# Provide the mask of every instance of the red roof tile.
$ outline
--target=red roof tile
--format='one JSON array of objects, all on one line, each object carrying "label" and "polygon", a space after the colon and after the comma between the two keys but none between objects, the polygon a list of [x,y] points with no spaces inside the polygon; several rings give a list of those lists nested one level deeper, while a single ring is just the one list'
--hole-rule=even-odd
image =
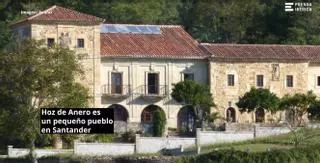
[{"label": "red roof tile", "polygon": [[301,54],[309,58],[307,59],[310,59],[310,62],[320,62],[320,46],[314,45],[300,45],[295,46],[296,50]]},{"label": "red roof tile", "polygon": [[101,55],[111,57],[132,57],[139,58],[141,57],[156,58],[202,58],[206,57],[199,47],[198,42],[191,37],[181,26],[165,25],[160,25],[161,34],[150,34],[128,33],[101,33]]},{"label": "red roof tile", "polygon": [[291,45],[280,45],[258,44],[201,44],[202,49],[208,53],[212,58],[221,59],[244,60],[308,60],[310,55],[320,58],[316,51],[320,52],[320,47],[316,49],[312,48],[306,48],[305,46]]},{"label": "red roof tile", "polygon": [[61,7],[55,5],[37,14],[30,16],[27,17],[13,24],[14,25],[30,21],[58,21],[62,22],[62,21],[81,22],[104,22],[104,19],[100,18],[90,15],[83,13],[77,12],[77,11]]}]

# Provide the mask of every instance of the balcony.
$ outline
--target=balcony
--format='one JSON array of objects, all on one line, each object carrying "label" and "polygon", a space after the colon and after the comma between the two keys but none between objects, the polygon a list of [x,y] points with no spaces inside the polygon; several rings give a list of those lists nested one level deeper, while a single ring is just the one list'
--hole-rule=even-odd
[{"label": "balcony", "polygon": [[130,85],[108,85],[106,84],[102,86],[102,97],[106,99],[121,100],[125,99],[129,97],[131,93]]},{"label": "balcony", "polygon": [[162,99],[167,96],[168,92],[167,85],[142,85],[144,86],[140,86],[138,90],[142,98],[147,101],[158,101]]}]

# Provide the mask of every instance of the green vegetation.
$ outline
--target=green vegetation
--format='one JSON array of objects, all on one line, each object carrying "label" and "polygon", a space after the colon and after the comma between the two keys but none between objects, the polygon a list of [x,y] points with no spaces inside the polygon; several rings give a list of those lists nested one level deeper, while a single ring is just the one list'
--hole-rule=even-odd
[{"label": "green vegetation", "polygon": [[253,153],[241,151],[233,150],[219,150],[215,151],[205,154],[197,156],[181,157],[176,159],[175,162],[183,163],[196,162],[225,163],[240,163],[238,162],[253,163],[261,162],[266,163],[299,163],[320,162],[320,151],[319,146],[311,146],[308,148],[295,148],[287,150],[286,149],[278,150],[274,150],[263,152]]},{"label": "green vegetation", "polygon": [[166,119],[165,114],[161,109],[157,109],[154,113],[153,128],[153,136],[158,137],[159,137],[163,136],[164,130],[165,132]]},{"label": "green vegetation", "polygon": [[308,114],[308,109],[312,104],[316,102],[316,100],[317,96],[311,91],[310,91],[305,94],[303,93],[297,93],[293,95],[285,95],[281,100],[279,107],[279,109],[284,110],[289,110],[293,112],[294,114],[293,113],[294,122],[296,126],[300,126],[302,122],[303,119],[302,118],[307,112]]},{"label": "green vegetation", "polygon": [[254,109],[262,108],[272,112],[270,113],[274,113],[277,111],[279,102],[280,100],[277,96],[268,89],[256,88],[252,87],[249,92],[245,93],[242,97],[239,97],[239,101],[236,104],[241,112],[250,112],[256,110]]},{"label": "green vegetation", "polygon": [[172,98],[179,102],[183,103],[192,107],[196,116],[197,126],[198,127],[203,127],[203,122],[208,120],[209,117],[210,121],[212,121],[212,120],[210,116],[210,108],[216,105],[213,101],[212,95],[209,90],[208,86],[199,84],[194,81],[190,80],[185,80],[173,85],[174,87],[171,94]]},{"label": "green vegetation", "polygon": [[[133,0],[99,1],[95,0],[89,1],[85,0],[73,1],[50,0],[44,1],[30,1],[26,2],[13,0],[3,0],[0,6],[0,23],[7,27],[8,23],[11,23],[25,16],[20,14],[21,11],[36,11],[43,10],[53,5],[57,5],[105,18],[107,23],[146,24],[178,24],[184,26],[187,31],[196,39],[207,42],[226,43],[256,43],[289,44],[320,44],[319,19],[320,14],[319,10],[320,3],[312,3],[312,12],[284,12],[284,0],[271,1],[269,0],[248,0],[234,1],[212,0],[192,0],[188,1],[184,0]],[[7,28],[0,27],[0,44],[8,39],[1,39],[7,35],[1,33],[7,33]]]},{"label": "green vegetation", "polygon": [[[44,135],[40,134],[40,119],[39,108],[79,107],[86,107],[88,103],[88,89],[84,87],[79,83],[75,82],[75,76],[81,75],[82,71],[80,65],[76,59],[77,55],[73,52],[67,49],[57,46],[50,49],[43,46],[43,42],[25,39],[23,42],[15,42],[6,47],[5,51],[1,52],[0,57],[1,62],[0,67],[0,78],[2,83],[0,86],[0,99],[4,102],[0,102],[0,112],[2,116],[0,122],[1,127],[0,138],[4,137],[8,142],[17,140],[26,146],[30,147],[31,153],[35,148],[36,140],[46,140],[59,136],[57,135]],[[64,138],[69,139],[73,138],[74,136],[65,135]]]},{"label": "green vegetation", "polygon": [[307,117],[311,120],[315,121],[319,121],[320,119],[320,100],[317,100],[312,104],[311,105],[308,109],[308,113],[310,113],[309,117]]},{"label": "green vegetation", "polygon": [[[310,129],[302,128],[297,131],[301,142],[295,148],[295,143],[293,139],[297,138],[290,133],[277,136],[265,137],[247,141],[230,143],[224,143],[212,145],[204,146],[201,147],[201,155],[195,156],[195,155],[179,157],[175,157],[175,162],[227,162],[225,163],[234,162],[268,162],[272,163],[293,162],[320,162],[320,129]],[[186,153],[197,150],[194,148],[189,148],[191,149],[186,149]]]}]

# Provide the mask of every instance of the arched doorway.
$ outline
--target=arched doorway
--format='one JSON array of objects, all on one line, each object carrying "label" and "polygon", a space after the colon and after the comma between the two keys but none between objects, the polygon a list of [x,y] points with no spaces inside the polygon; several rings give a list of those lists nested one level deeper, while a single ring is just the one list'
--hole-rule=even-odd
[{"label": "arched doorway", "polygon": [[295,120],[295,111],[292,109],[288,109],[290,110],[286,110],[285,113],[285,118],[286,122],[291,123],[289,124],[294,124]]},{"label": "arched doorway", "polygon": [[195,132],[196,128],[196,116],[194,111],[192,107],[193,106],[185,106],[181,108],[178,113],[177,125],[179,130],[182,134],[187,134],[187,135]]},{"label": "arched doorway", "polygon": [[226,118],[227,122],[234,123],[232,122],[236,122],[236,112],[234,108],[230,107],[226,110]]},{"label": "arched doorway", "polygon": [[126,109],[122,106],[118,104],[114,104],[108,107],[109,108],[113,109],[114,115],[114,132],[120,133],[128,131],[127,130],[127,122],[129,115],[128,117],[128,113]]},{"label": "arched doorway", "polygon": [[265,118],[265,113],[263,108],[258,108],[255,112],[255,119],[256,123],[263,123]]},{"label": "arched doorway", "polygon": [[153,132],[153,127],[154,113],[158,110],[159,110],[164,113],[163,109],[160,107],[156,105],[150,105],[146,107],[145,107],[142,112],[141,115],[141,126],[143,130],[144,133],[148,135],[151,135]]}]

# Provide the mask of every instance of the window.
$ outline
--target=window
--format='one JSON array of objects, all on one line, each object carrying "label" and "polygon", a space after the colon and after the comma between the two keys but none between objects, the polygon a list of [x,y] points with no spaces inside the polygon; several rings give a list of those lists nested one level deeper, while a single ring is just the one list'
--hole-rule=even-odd
[{"label": "window", "polygon": [[227,78],[228,82],[228,86],[234,86],[235,81],[234,80],[234,74],[228,74]]},{"label": "window", "polygon": [[80,48],[84,48],[84,39],[77,39],[77,47]]},{"label": "window", "polygon": [[122,74],[120,73],[112,73],[111,76],[112,79],[111,84],[111,93],[114,94],[122,94]]},{"label": "window", "polygon": [[159,92],[159,77],[157,73],[148,73],[148,94],[158,94]]},{"label": "window", "polygon": [[320,86],[320,76],[317,76],[317,86]]},{"label": "window", "polygon": [[48,38],[47,41],[47,45],[48,47],[52,47],[53,46],[55,41],[54,38]]},{"label": "window", "polygon": [[194,74],[192,73],[185,73],[184,76],[184,80],[194,80]]},{"label": "window", "polygon": [[264,76],[262,75],[257,75],[257,84],[256,82],[257,86],[258,87],[263,87],[264,85]]},{"label": "window", "polygon": [[286,78],[286,86],[289,87],[293,87],[293,76],[291,75],[287,75]]},{"label": "window", "polygon": [[146,122],[151,122],[152,120],[152,113],[149,111],[144,111],[143,116],[143,121]]}]

